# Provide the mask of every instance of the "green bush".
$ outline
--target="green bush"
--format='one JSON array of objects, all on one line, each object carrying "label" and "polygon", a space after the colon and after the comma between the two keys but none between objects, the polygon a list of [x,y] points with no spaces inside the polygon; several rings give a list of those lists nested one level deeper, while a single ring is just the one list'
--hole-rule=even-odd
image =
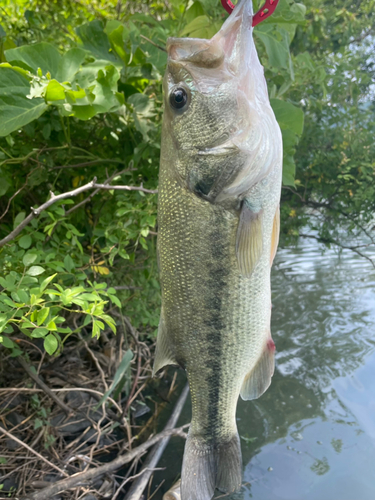
[{"label": "green bush", "polygon": [[[219,2],[208,0],[161,3],[94,0],[7,1],[2,8],[0,24],[0,341],[15,356],[21,352],[23,334],[30,339],[43,338],[45,351],[58,355],[68,337],[86,327],[97,337],[103,329],[117,329],[110,313],[117,307],[146,335],[155,335],[160,309],[160,292],[157,278],[156,239],[157,186],[162,112],[162,77],[166,63],[165,42],[169,36],[211,37],[220,27],[226,16]],[[329,241],[344,213],[350,213],[353,232],[363,216],[363,205],[369,211],[373,206],[374,163],[372,159],[373,113],[371,106],[358,107],[358,103],[367,99],[373,68],[364,64],[366,48],[347,50],[348,41],[371,26],[371,13],[363,2],[356,7],[363,15],[361,23],[351,15],[344,1],[335,18],[331,7],[322,1],[307,6],[288,0],[280,0],[276,13],[253,31],[263,65],[273,108],[282,130],[284,149],[284,203],[282,207],[284,233],[296,235],[302,225],[309,223]],[[319,224],[306,217],[305,206],[316,203],[323,217]],[[348,98],[342,98],[338,89],[348,81],[354,67],[357,73]],[[298,172],[296,177],[295,152],[302,135],[297,157]],[[342,155],[349,146],[354,156]],[[326,17],[324,9],[329,7],[332,19]],[[339,179],[339,197],[334,190]],[[323,153],[330,140],[329,153]],[[331,106],[335,98],[340,107]],[[303,135],[304,115],[307,126]]]}]

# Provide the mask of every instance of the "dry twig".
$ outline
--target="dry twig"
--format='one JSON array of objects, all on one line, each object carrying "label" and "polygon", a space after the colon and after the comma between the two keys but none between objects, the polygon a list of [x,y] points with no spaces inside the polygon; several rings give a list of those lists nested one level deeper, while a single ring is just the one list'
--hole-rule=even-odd
[{"label": "dry twig", "polygon": [[28,450],[44,462],[48,464],[48,465],[56,470],[61,474],[65,476],[68,476],[68,474],[44,457],[31,447],[2,427],[0,427],[0,432],[4,434],[11,439],[15,441],[22,446]]}]

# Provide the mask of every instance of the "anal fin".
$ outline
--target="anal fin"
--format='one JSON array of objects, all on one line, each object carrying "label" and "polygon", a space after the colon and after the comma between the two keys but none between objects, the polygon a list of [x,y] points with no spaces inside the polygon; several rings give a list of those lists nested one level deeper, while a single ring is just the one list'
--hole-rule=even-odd
[{"label": "anal fin", "polygon": [[161,313],[158,330],[156,348],[155,359],[153,369],[153,376],[161,369],[165,366],[170,365],[178,365],[178,363],[171,347],[171,343],[168,337],[167,331],[163,317],[163,309]]},{"label": "anal fin", "polygon": [[272,266],[274,258],[276,254],[279,241],[280,225],[280,208],[278,207],[275,214],[273,222],[272,234],[271,239],[271,248],[270,261],[270,265]]},{"label": "anal fin", "polygon": [[274,363],[275,344],[270,336],[262,353],[256,364],[250,372],[246,375],[241,388],[240,395],[243,400],[251,400],[259,397],[267,390],[270,385],[272,376],[274,372],[275,361]]},{"label": "anal fin", "polygon": [[263,250],[263,235],[262,212],[263,211],[255,212],[251,210],[245,200],[242,205],[237,233],[236,246],[236,252],[239,268],[242,275],[246,277],[250,277],[260,258]]}]

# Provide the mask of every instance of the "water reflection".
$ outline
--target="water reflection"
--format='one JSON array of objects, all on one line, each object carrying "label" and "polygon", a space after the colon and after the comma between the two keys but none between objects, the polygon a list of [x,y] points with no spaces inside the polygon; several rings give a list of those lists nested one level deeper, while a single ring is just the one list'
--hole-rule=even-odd
[{"label": "water reflection", "polygon": [[[339,256],[332,250],[323,251],[315,241],[301,241],[300,248],[279,250],[272,277],[273,289],[272,330],[277,349],[276,370],[270,389],[259,399],[253,402],[239,402],[237,414],[243,454],[245,485],[240,493],[225,497],[233,500],[246,500],[252,498],[262,500],[332,500],[375,499],[375,479],[374,475],[375,453],[375,335],[375,271],[366,261],[348,252]],[[167,470],[155,477],[154,487],[164,478],[165,482],[154,498],[159,500],[180,472],[183,443],[173,440],[159,465]],[[191,417],[188,406],[181,421],[186,421]]]}]

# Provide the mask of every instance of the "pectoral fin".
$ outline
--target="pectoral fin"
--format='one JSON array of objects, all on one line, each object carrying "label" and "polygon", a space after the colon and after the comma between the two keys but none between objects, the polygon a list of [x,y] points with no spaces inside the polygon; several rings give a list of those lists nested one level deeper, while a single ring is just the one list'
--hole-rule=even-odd
[{"label": "pectoral fin", "polygon": [[258,262],[261,256],[263,248],[263,238],[262,211],[255,212],[250,209],[245,200],[242,205],[237,233],[236,250],[237,260],[241,274],[246,277],[250,277]]},{"label": "pectoral fin", "polygon": [[153,376],[161,369],[165,366],[170,365],[179,365],[175,357],[172,349],[170,340],[168,338],[167,332],[165,324],[163,317],[163,310],[161,313],[159,325],[158,329],[156,349],[155,358],[153,369]]},{"label": "pectoral fin", "polygon": [[272,376],[274,372],[274,358],[275,346],[273,341],[270,336],[265,346],[264,350],[255,366],[246,376],[243,382],[240,393],[242,400],[250,400],[258,398],[266,391],[270,384]]},{"label": "pectoral fin", "polygon": [[278,207],[275,214],[273,224],[272,234],[271,239],[271,248],[270,265],[272,266],[274,258],[276,254],[279,240],[280,226],[280,208]]}]

